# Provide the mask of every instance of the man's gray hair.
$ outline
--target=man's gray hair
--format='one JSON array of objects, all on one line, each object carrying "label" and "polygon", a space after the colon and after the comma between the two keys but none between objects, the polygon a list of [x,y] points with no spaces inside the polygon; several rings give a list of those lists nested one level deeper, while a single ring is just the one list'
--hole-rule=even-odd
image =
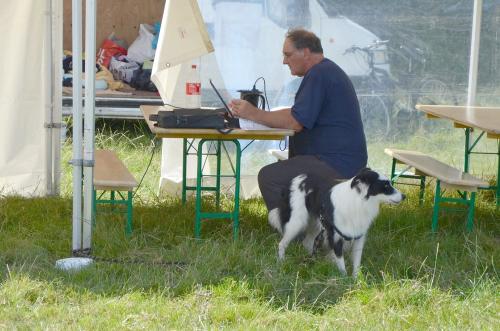
[{"label": "man's gray hair", "polygon": [[299,50],[307,48],[313,53],[323,53],[323,49],[320,40],[314,33],[301,28],[291,29],[287,32],[286,37],[288,39],[292,42],[296,49],[300,49]]}]

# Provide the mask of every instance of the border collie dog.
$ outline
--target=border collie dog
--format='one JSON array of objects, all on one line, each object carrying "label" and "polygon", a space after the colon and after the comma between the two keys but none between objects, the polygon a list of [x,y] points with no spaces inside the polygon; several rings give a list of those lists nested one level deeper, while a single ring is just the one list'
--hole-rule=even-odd
[{"label": "border collie dog", "polygon": [[348,180],[332,186],[325,179],[309,174],[301,174],[291,180],[289,189],[284,191],[282,205],[269,212],[269,224],[283,235],[278,247],[278,256],[280,260],[284,259],[286,249],[291,241],[303,234],[302,244],[312,256],[321,245],[329,250],[329,254],[342,274],[346,275],[344,252],[351,248],[351,256],[353,267],[352,275],[356,278],[360,265],[362,252],[368,229],[379,213],[380,203],[399,204],[406,196],[394,188],[389,180],[369,168],[364,168],[354,177]]}]

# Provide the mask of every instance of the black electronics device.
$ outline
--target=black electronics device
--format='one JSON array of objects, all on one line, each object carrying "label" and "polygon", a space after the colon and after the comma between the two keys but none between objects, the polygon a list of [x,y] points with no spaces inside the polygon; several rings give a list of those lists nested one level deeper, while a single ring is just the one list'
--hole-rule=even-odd
[{"label": "black electronics device", "polygon": [[239,93],[240,91],[240,99],[245,100],[249,102],[256,107],[265,110],[266,99],[265,98],[261,91],[255,88],[255,85],[252,90],[238,90]]},{"label": "black electronics device", "polygon": [[160,111],[156,114],[150,115],[149,120],[156,122],[155,126],[163,128],[187,128],[210,129],[222,129],[226,128],[224,117],[225,113],[225,109],[221,108],[216,109],[186,108],[178,108],[171,111]]},{"label": "black electronics device", "polygon": [[211,129],[216,129],[224,133],[229,133],[232,128],[239,128],[239,120],[234,116],[210,78],[209,83],[218,97],[223,104],[224,108],[211,109],[203,108],[176,108],[170,111],[160,111],[156,114],[152,114],[149,118],[151,121],[156,122],[154,125],[161,128],[188,128]]}]

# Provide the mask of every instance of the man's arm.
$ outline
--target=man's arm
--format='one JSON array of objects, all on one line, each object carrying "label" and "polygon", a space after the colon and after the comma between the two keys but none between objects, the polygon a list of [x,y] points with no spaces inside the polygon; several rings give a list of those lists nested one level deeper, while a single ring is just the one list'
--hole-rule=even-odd
[{"label": "man's arm", "polygon": [[277,128],[290,129],[299,132],[304,128],[291,114],[291,108],[286,108],[274,111],[264,111],[255,107],[245,100],[235,99],[237,100],[232,100],[229,106],[236,117],[250,120],[270,127]]}]

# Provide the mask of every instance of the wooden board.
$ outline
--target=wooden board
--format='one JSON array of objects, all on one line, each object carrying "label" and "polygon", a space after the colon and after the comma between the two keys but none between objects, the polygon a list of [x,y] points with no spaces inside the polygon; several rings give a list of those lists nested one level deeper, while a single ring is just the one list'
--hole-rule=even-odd
[{"label": "wooden board", "polygon": [[115,153],[109,150],[95,150],[94,185],[97,190],[102,190],[131,191],[138,183]]},{"label": "wooden board", "polygon": [[[96,49],[99,50],[101,44],[113,31],[118,38],[125,40],[129,46],[138,37],[139,25],[142,23],[152,24],[161,20],[165,4],[165,0],[102,0],[97,2],[97,10],[96,25],[97,29],[96,36]],[[64,0],[63,25],[63,46],[65,50],[72,50],[72,0]],[[85,11],[84,0],[81,11]],[[83,26],[85,21],[85,15],[83,15]]]},{"label": "wooden board", "polygon": [[488,133],[488,137],[497,137],[500,133],[500,107],[459,106],[445,105],[416,105],[417,109],[424,112],[428,115],[453,121],[456,127],[471,127],[480,129]]},{"label": "wooden board", "polygon": [[406,164],[414,167],[426,175],[440,179],[442,181],[452,185],[456,185],[464,187],[487,187],[489,186],[488,182],[482,180],[461,171],[427,155],[419,152],[386,148],[384,152],[394,158]]}]

